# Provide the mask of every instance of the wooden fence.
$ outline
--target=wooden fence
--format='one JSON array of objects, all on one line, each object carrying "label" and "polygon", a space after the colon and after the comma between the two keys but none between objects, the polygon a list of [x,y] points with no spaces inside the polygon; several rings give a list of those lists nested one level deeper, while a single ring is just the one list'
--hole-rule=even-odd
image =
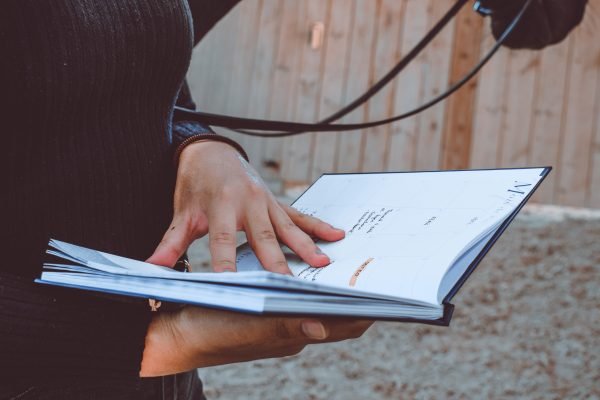
[{"label": "wooden fence", "polygon": [[[555,169],[536,196],[539,202],[600,208],[600,0],[590,0],[584,23],[564,42],[540,52],[501,50],[475,80],[446,101],[412,118],[386,126],[353,132],[308,134],[284,139],[255,139],[232,134],[248,151],[255,166],[267,177],[281,179],[286,186],[305,185],[324,172],[451,169],[537,165],[552,165]],[[240,116],[313,122],[330,114],[360,95],[410,49],[451,5],[454,0],[244,0],[205,38],[195,51],[189,78],[196,102],[201,110]],[[467,8],[458,17],[411,66],[367,104],[340,121],[348,123],[383,118],[406,111],[442,92],[447,86],[465,73],[494,42],[487,21]],[[324,29],[323,42],[311,47],[308,34],[321,23]]]}]

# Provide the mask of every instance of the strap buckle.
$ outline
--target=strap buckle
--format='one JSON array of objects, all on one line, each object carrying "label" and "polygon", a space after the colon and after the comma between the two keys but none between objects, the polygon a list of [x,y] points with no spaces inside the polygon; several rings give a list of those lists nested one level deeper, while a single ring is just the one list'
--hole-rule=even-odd
[{"label": "strap buckle", "polygon": [[[186,256],[178,261],[177,262],[173,268],[174,269],[180,272],[190,272],[191,270],[191,265],[187,259]],[[162,305],[162,303],[160,300],[152,299],[148,299],[148,303],[152,312],[158,312]]]},{"label": "strap buckle", "polygon": [[494,13],[493,10],[487,7],[483,6],[482,1],[478,0],[474,2],[473,9],[473,10],[483,16],[490,16]]}]

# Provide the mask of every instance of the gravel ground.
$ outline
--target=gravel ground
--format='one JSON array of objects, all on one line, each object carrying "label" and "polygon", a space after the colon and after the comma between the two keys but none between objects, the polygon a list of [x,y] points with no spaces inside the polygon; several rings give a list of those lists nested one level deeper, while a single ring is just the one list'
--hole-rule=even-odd
[{"label": "gravel ground", "polygon": [[[205,382],[208,399],[514,399],[600,399],[600,217],[600,212],[544,206],[529,206],[524,210],[498,242],[454,299],[456,308],[450,328],[410,324],[378,322],[359,340],[309,347],[297,356],[202,369],[199,374]],[[208,258],[205,241],[198,241],[189,254],[196,269],[206,268]]]}]

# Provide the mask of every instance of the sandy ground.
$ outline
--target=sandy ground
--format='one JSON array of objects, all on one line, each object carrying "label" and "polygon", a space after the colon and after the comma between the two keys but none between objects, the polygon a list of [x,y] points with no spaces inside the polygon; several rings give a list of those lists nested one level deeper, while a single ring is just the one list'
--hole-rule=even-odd
[{"label": "sandy ground", "polygon": [[[412,324],[378,322],[359,340],[309,347],[297,356],[203,369],[199,371],[209,399],[548,399],[600,399],[600,218],[600,212],[551,207],[531,206],[525,209],[484,260],[454,300],[456,309],[450,328],[443,328]],[[200,241],[193,246],[191,257],[196,269],[206,268],[208,258],[205,242]]]}]

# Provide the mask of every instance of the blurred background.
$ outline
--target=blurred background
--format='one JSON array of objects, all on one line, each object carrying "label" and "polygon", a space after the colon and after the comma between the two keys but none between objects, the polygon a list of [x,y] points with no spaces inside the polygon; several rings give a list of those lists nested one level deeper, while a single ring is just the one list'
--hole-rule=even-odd
[{"label": "blurred background", "polygon": [[[540,205],[528,206],[489,254],[455,300],[456,312],[450,329],[379,322],[360,340],[308,349],[295,357],[201,370],[210,399],[256,399],[567,398],[600,399],[600,153],[600,0],[590,0],[583,23],[563,42],[540,51],[501,49],[477,78],[446,101],[410,119],[387,126],[352,132],[311,134],[282,139],[251,138],[220,131],[237,139],[247,150],[252,162],[282,201],[288,202],[323,172],[392,171],[550,165],[555,167],[532,201]],[[199,110],[248,117],[313,122],[328,115],[354,99],[391,68],[453,4],[453,0],[244,0],[208,34],[196,49],[188,78]],[[466,6],[452,24],[391,84],[361,108],[341,120],[346,123],[380,119],[407,111],[440,93],[452,82],[463,76],[494,43],[488,22]],[[191,256],[195,269],[206,269],[209,261],[204,240],[193,245]]]},{"label": "blurred background", "polygon": [[[246,148],[253,163],[265,177],[280,184],[280,190],[310,183],[324,172],[445,169],[551,165],[556,168],[540,190],[536,200],[541,203],[600,208],[600,0],[590,0],[584,22],[561,44],[538,51],[501,49],[477,78],[447,101],[413,118],[387,126],[356,132],[312,134],[283,139],[260,139],[235,136]],[[357,97],[396,63],[453,4],[452,0],[244,0],[212,30],[196,49],[189,75],[190,84],[199,110],[240,116],[313,122],[330,114]],[[417,61],[367,104],[341,120],[350,123],[388,117],[413,108],[443,91],[449,84],[465,74],[494,42],[488,21],[465,6],[458,18],[436,38]]]}]

